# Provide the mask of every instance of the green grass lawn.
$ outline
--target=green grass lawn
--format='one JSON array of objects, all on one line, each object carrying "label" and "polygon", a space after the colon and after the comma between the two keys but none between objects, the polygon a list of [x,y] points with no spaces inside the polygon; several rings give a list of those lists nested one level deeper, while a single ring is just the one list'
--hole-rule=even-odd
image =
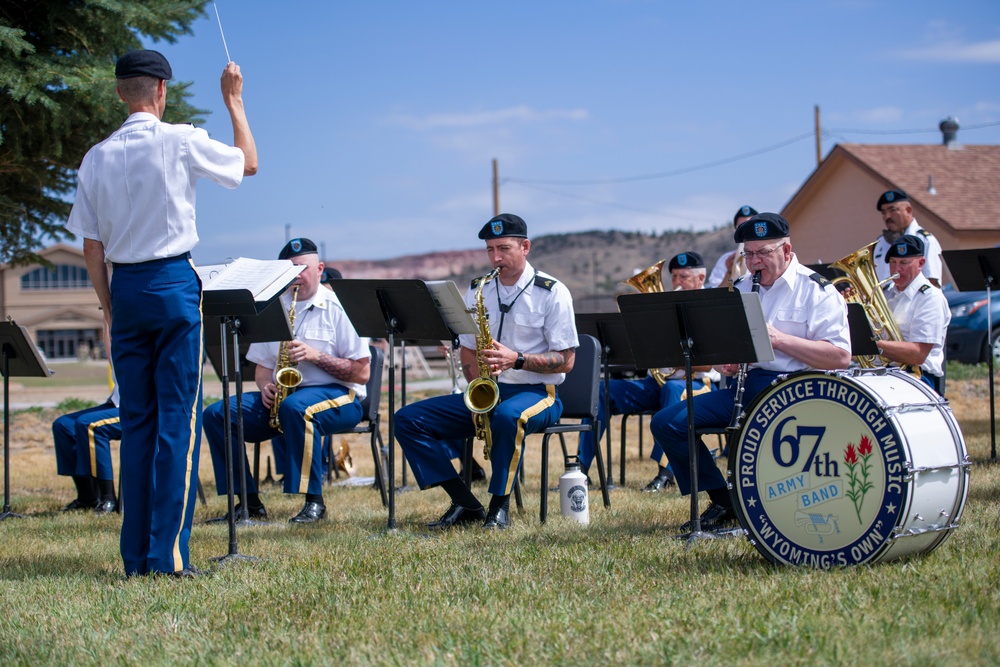
[{"label": "green grass lawn", "polygon": [[[601,508],[598,491],[591,490],[591,524],[583,528],[558,516],[558,497],[551,493],[549,523],[538,525],[538,440],[529,439],[525,509],[508,532],[487,534],[475,527],[432,536],[422,525],[442,513],[448,502],[441,490],[401,493],[397,498],[398,531],[389,534],[377,492],[366,487],[326,489],[329,518],[317,526],[291,526],[286,522],[302,503],[269,486],[263,496],[273,520],[269,525],[238,530],[239,551],[259,559],[216,566],[210,558],[227,553],[228,529],[202,522],[224,512],[224,499],[214,495],[211,467],[203,450],[201,470],[209,506],[198,506],[191,542],[194,564],[208,573],[187,582],[160,578],[124,579],[118,551],[119,518],[56,511],[73,497],[71,483],[54,475],[54,458],[43,438],[25,445],[15,422],[11,488],[13,509],[31,516],[0,523],[0,665],[371,664],[513,665],[518,664],[920,665],[1000,663],[1000,467],[989,462],[989,430],[981,398],[973,398],[968,419],[959,415],[974,463],[969,498],[961,524],[935,552],[904,561],[828,571],[773,567],[742,537],[688,545],[672,537],[687,515],[689,502],[676,493],[646,494],[638,491],[656,469],[637,454],[637,437],[631,438],[627,488],[612,492],[612,510]],[[363,439],[350,441],[359,475],[372,474]],[[15,421],[47,423],[55,412],[15,415]],[[553,451],[553,471],[563,468]],[[485,501],[485,486],[473,489]]]}]

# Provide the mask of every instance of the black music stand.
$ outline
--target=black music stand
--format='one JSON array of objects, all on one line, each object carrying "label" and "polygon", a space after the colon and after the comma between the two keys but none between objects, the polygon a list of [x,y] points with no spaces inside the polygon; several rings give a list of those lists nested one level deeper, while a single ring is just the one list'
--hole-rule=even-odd
[{"label": "black music stand", "polygon": [[4,501],[0,520],[11,518],[24,518],[24,515],[12,512],[10,501],[10,476],[9,435],[10,431],[9,418],[9,377],[49,377],[54,373],[46,365],[26,329],[9,318],[6,322],[0,322],[0,346],[2,350],[3,397],[4,405],[4,439],[3,444],[4,466]]},{"label": "black music stand", "polygon": [[[608,313],[576,313],[576,324],[578,333],[594,336],[600,343],[602,355],[602,371],[604,383],[604,391],[602,395],[606,422],[605,428],[606,452],[606,459],[601,461],[600,443],[595,443],[595,452],[599,460],[599,473],[607,465],[607,481],[600,480],[608,490],[617,488],[613,483],[613,467],[610,423],[611,419],[610,393],[609,382],[611,378],[610,366],[635,368],[635,364],[622,316],[620,312]],[[625,475],[625,460],[623,455],[620,464],[620,483],[624,485]]]},{"label": "black music stand", "polygon": [[878,356],[878,339],[874,334],[862,303],[847,303],[847,311],[852,350],[852,356]]},{"label": "black music stand", "polygon": [[[227,554],[210,560],[224,563],[230,560],[256,560],[256,557],[239,554],[237,546],[234,489],[233,437],[229,409],[229,370],[233,368],[237,403],[236,407],[237,419],[236,438],[243,447],[242,382],[242,369],[240,343],[240,334],[244,336],[247,343],[289,340],[293,337],[287,314],[280,305],[280,290],[264,301],[257,301],[249,290],[204,290],[203,295],[203,312],[206,317],[218,317],[220,322],[219,335],[220,362],[217,369],[222,371],[221,376],[223,392],[225,459],[226,457],[228,523],[229,529],[229,549]],[[239,523],[243,525],[258,525],[262,522],[251,522],[248,513],[248,502],[244,502]],[[246,499],[246,465],[241,465],[241,488]],[[232,362],[228,359],[226,342],[232,337]],[[291,276],[284,288],[291,284],[296,276]]]},{"label": "black music stand", "polygon": [[[686,377],[686,394],[691,485],[691,509],[692,533],[683,536],[691,543],[699,539],[716,537],[702,531],[698,503],[698,461],[693,410],[692,366],[748,363],[767,359],[767,354],[757,351],[770,347],[766,327],[751,332],[747,308],[755,308],[754,317],[759,326],[764,323],[759,297],[722,288],[659,293],[627,294],[617,298],[636,364],[650,368],[684,365]],[[651,330],[657,332],[657,337],[648,336]]]},{"label": "black music stand", "polygon": [[452,339],[455,334],[445,322],[431,293],[425,283],[419,280],[348,280],[337,280],[337,295],[357,333],[364,337],[387,337],[389,346],[389,380],[388,433],[387,444],[389,451],[387,466],[388,488],[388,509],[387,530],[393,533],[396,529],[395,508],[395,440],[394,423],[395,401],[395,339],[435,341],[436,345],[442,340]]},{"label": "black music stand", "polygon": [[980,249],[943,251],[942,256],[954,280],[958,291],[978,291],[985,288],[987,299],[987,329],[986,336],[987,358],[989,373],[991,456],[992,461],[997,461],[995,415],[994,360],[991,342],[992,336],[992,290],[1000,287],[1000,248],[984,248]]}]

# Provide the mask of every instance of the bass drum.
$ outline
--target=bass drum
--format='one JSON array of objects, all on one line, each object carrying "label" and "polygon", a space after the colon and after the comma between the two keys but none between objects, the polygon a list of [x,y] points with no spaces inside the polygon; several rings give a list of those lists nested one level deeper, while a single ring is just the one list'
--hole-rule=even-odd
[{"label": "bass drum", "polygon": [[825,568],[888,561],[933,550],[957,527],[967,498],[970,464],[964,439],[948,404],[925,384],[900,370],[872,369],[830,372],[801,372],[784,377],[759,394],[748,408],[728,460],[728,477],[737,515],[755,548],[772,562]]}]

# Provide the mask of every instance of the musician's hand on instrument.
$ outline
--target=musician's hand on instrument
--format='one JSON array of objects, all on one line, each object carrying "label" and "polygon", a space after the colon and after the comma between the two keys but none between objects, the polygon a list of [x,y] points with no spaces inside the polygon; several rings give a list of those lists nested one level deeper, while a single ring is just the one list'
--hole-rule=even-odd
[{"label": "musician's hand on instrument", "polygon": [[261,387],[261,399],[264,407],[270,409],[273,403],[276,392],[276,385],[273,383],[268,383]]},{"label": "musician's hand on instrument", "polygon": [[723,375],[727,376],[731,376],[736,375],[739,370],[740,366],[739,364],[726,364],[718,366],[719,372]]},{"label": "musician's hand on instrument", "polygon": [[295,340],[289,342],[288,351],[290,362],[297,363],[307,362],[316,364],[320,356],[319,352],[307,344],[301,341]]},{"label": "musician's hand on instrument", "polygon": [[509,348],[495,341],[493,349],[484,349],[481,354],[481,358],[489,367],[492,375],[498,375],[504,371],[512,368],[517,359],[517,353]]}]

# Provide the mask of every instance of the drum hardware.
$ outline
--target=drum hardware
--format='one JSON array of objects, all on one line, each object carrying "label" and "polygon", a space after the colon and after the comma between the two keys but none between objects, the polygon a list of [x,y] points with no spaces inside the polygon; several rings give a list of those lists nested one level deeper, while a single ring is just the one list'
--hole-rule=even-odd
[{"label": "drum hardware", "polygon": [[904,403],[897,406],[885,408],[887,412],[903,414],[910,412],[931,411],[936,410],[938,406],[929,403],[921,404],[908,404]]}]

